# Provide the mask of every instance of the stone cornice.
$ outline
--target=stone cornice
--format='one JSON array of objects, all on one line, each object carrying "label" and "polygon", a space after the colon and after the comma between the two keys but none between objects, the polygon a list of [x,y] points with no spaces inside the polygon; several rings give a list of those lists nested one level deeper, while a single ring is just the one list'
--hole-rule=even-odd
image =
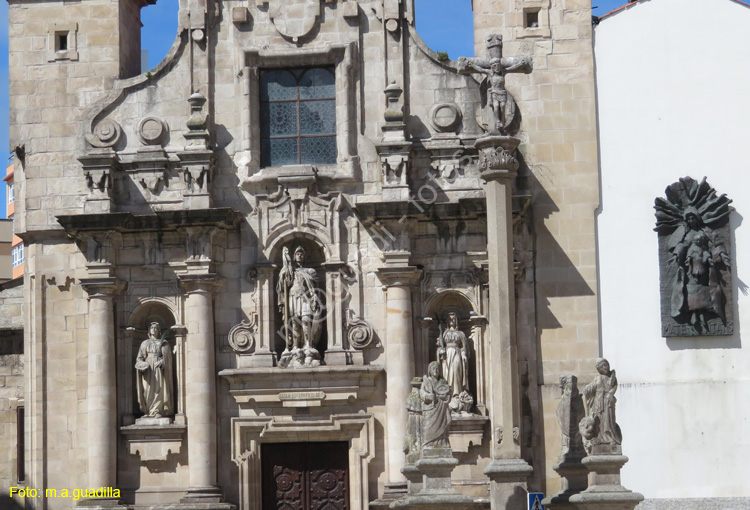
[{"label": "stone cornice", "polygon": [[196,293],[212,293],[220,288],[223,284],[223,280],[218,279],[216,273],[205,273],[203,274],[191,274],[179,275],[178,278],[182,290],[187,294]]},{"label": "stone cornice", "polygon": [[422,270],[415,266],[396,266],[394,267],[384,267],[377,269],[377,276],[386,287],[396,286],[409,286],[413,285],[418,281],[422,274]]}]

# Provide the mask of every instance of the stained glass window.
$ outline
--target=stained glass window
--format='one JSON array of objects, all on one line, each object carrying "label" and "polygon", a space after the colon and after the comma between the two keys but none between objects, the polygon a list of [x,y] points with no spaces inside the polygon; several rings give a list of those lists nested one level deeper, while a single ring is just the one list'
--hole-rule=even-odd
[{"label": "stained glass window", "polygon": [[296,164],[333,164],[337,161],[334,69],[330,67],[323,68],[305,68],[262,71],[260,82],[261,154],[262,166],[278,166]]}]

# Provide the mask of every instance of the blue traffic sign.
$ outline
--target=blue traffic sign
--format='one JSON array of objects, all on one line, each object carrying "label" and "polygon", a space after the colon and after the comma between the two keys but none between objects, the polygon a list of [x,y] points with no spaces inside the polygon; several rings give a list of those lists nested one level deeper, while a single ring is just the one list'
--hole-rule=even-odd
[{"label": "blue traffic sign", "polygon": [[542,504],[542,500],[544,499],[544,493],[528,493],[528,503],[527,510],[545,510],[545,508]]}]

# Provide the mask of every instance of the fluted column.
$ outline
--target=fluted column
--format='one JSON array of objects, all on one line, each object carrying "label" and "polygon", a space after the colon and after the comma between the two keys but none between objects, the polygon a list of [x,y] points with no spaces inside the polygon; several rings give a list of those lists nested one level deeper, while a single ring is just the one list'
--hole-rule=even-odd
[{"label": "fluted column", "polygon": [[185,311],[187,332],[186,353],[186,412],[188,443],[188,456],[190,487],[185,500],[221,501],[221,494],[217,486],[217,438],[216,415],[216,380],[213,305],[213,294],[217,283],[214,273],[180,276],[180,282],[187,297]]},{"label": "fluted column", "polygon": [[378,275],[382,283],[387,287],[386,308],[386,373],[387,381],[386,394],[388,480],[393,484],[405,484],[405,478],[401,472],[406,463],[402,445],[406,432],[407,415],[406,400],[411,390],[410,383],[414,375],[414,352],[412,302],[412,286],[421,275],[421,270],[408,264],[409,252],[390,252],[385,255],[386,265],[378,270]]},{"label": "fluted column", "polygon": [[513,510],[514,493],[518,488],[525,489],[526,478],[533,472],[531,466],[521,458],[520,440],[520,405],[515,318],[515,306],[512,221],[512,183],[519,165],[515,155],[519,140],[508,136],[487,136],[477,140],[476,145],[480,152],[479,166],[486,184],[489,291],[488,315],[489,325],[489,397],[488,405],[492,426],[492,461],[484,471],[491,481],[491,510]]},{"label": "fluted column", "polygon": [[89,488],[117,487],[117,407],[116,362],[113,297],[124,287],[124,283],[112,277],[82,279],[81,284],[89,295],[88,379],[87,398],[88,429],[87,434]]}]

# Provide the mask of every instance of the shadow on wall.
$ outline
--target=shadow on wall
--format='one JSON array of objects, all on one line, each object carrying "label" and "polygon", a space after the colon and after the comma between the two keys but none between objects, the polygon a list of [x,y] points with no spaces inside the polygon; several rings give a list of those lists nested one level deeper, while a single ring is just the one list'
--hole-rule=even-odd
[{"label": "shadow on wall", "polygon": [[23,507],[17,502],[5,494],[0,494],[0,509],[5,510],[22,510]]}]

